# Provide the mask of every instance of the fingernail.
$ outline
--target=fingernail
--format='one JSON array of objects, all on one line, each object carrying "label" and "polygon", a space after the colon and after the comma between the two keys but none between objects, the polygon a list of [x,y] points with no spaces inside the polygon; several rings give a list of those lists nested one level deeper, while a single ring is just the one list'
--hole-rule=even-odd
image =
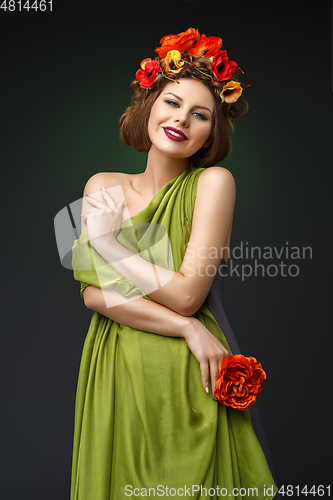
[{"label": "fingernail", "polygon": [[87,194],[85,195],[89,197],[89,195]]},{"label": "fingernail", "polygon": [[205,389],[206,393],[209,393],[209,387],[206,387]]},{"label": "fingernail", "polygon": [[101,189],[104,191],[106,190],[104,187],[103,185]]}]

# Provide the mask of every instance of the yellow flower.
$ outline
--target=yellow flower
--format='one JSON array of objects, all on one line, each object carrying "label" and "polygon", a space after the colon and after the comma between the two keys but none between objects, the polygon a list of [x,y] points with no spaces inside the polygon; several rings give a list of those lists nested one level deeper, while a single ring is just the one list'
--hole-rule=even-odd
[{"label": "yellow flower", "polygon": [[181,53],[177,50],[172,50],[167,53],[167,54],[165,58],[166,66],[166,72],[177,73],[181,71],[184,64]]},{"label": "yellow flower", "polygon": [[241,95],[243,91],[243,88],[242,88],[240,83],[232,80],[225,84],[220,94],[221,100],[223,102],[229,103],[233,103],[236,102]]}]

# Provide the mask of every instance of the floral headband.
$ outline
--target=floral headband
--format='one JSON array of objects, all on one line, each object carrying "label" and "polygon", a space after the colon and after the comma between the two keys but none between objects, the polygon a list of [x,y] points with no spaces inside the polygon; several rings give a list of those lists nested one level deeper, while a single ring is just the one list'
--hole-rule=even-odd
[{"label": "floral headband", "polygon": [[162,73],[165,78],[180,83],[177,79],[171,78],[164,73],[159,60],[164,60],[166,73],[179,74],[184,68],[186,63],[192,65],[196,70],[209,77],[213,83],[214,80],[211,75],[203,72],[192,63],[186,60],[186,57],[182,58],[182,55],[186,52],[191,56],[203,57],[209,59],[213,73],[217,80],[224,84],[220,94],[221,102],[232,103],[236,102],[243,92],[243,89],[240,82],[231,79],[238,68],[243,75],[244,73],[235,61],[229,60],[226,50],[220,50],[222,46],[222,39],[214,36],[208,37],[204,34],[200,35],[199,30],[190,27],[186,32],[183,32],[176,35],[173,34],[163,37],[160,41],[161,46],[155,49],[159,57],[154,60],[148,58],[143,60],[140,65],[141,68],[136,72],[136,80],[140,83],[140,87],[150,89],[159,73]]}]

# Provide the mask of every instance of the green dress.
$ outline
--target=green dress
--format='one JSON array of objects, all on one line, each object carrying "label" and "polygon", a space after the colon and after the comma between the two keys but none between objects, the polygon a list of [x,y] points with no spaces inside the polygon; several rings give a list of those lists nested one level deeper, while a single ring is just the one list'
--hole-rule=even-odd
[{"label": "green dress", "polygon": [[[266,499],[275,497],[277,489],[263,452],[252,426],[249,411],[239,411],[221,404],[203,391],[200,366],[183,338],[165,336],[138,330],[116,322],[95,311],[84,343],[76,393],[71,490],[71,500],[119,500],[139,496],[202,499],[217,499],[226,496],[230,499]],[[179,272],[189,239],[198,179],[204,168],[188,168],[167,183],[155,196],[148,206],[123,224],[116,239],[129,249],[138,251],[144,238],[137,229],[142,224],[162,227],[169,236],[174,270]],[[83,232],[72,248],[72,265],[75,279],[81,283],[80,294],[90,284],[103,288],[114,285],[122,295],[128,296],[142,292],[110,267],[90,245],[87,234]],[[218,339],[232,353],[223,333],[208,308],[204,305],[194,314]],[[170,254],[164,252],[165,267],[170,266]],[[102,272],[96,272],[98,258],[101,263]]]}]

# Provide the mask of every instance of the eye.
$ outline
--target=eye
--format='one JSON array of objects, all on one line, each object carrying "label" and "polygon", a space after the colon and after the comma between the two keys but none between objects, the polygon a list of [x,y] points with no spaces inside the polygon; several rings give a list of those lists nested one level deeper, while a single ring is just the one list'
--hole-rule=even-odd
[{"label": "eye", "polygon": [[175,107],[179,107],[179,105],[176,101],[170,100],[167,100],[163,101],[170,105]]},{"label": "eye", "polygon": [[199,112],[194,112],[194,115],[198,117],[199,119],[204,120],[208,120],[208,118],[203,114]]}]

